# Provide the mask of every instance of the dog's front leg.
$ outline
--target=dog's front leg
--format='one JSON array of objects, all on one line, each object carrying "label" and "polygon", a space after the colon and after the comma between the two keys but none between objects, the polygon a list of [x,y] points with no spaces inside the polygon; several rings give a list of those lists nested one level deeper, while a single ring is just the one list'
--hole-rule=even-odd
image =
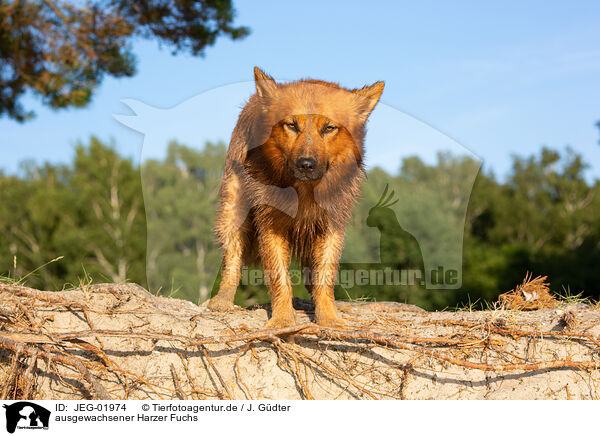
[{"label": "dog's front leg", "polygon": [[342,318],[338,316],[335,305],[334,290],[335,279],[343,246],[344,236],[344,232],[336,230],[329,229],[326,233],[317,237],[312,249],[311,258],[311,270],[312,268],[311,281],[312,297],[315,303],[315,317],[316,321],[319,325],[331,327],[338,326],[343,326],[347,324]]},{"label": "dog's front leg", "polygon": [[259,249],[265,275],[268,283],[271,299],[272,316],[270,320],[266,323],[265,328],[280,328],[295,325],[295,312],[292,305],[292,290],[289,272],[290,258],[291,258],[289,241],[282,235],[270,229],[259,229],[258,235]]}]

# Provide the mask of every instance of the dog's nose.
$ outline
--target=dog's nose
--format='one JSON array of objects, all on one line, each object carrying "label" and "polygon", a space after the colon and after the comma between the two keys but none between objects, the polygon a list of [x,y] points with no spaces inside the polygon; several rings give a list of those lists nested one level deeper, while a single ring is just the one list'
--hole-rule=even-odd
[{"label": "dog's nose", "polygon": [[317,164],[316,160],[312,158],[299,158],[296,162],[296,166],[298,169],[308,171],[313,170],[316,168]]}]

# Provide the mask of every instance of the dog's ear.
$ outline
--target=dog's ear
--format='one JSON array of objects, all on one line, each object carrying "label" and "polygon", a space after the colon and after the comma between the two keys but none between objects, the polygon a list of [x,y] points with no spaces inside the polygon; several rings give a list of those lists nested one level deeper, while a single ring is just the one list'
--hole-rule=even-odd
[{"label": "dog's ear", "polygon": [[277,86],[275,80],[257,67],[255,67],[254,70],[255,82],[257,93],[260,97],[264,97],[269,95],[273,93]]},{"label": "dog's ear", "polygon": [[369,86],[366,86],[362,88],[353,90],[352,92],[359,96],[359,108],[362,117],[365,121],[369,115],[372,111],[378,102],[383,91],[385,85],[383,81],[379,81]]}]

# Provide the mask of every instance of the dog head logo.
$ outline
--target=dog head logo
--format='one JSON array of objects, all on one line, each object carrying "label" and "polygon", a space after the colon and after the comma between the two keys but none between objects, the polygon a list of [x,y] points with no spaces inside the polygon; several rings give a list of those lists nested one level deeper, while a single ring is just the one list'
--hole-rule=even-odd
[{"label": "dog head logo", "polygon": [[6,428],[8,433],[14,433],[17,428],[22,429],[48,429],[50,416],[51,412],[43,407],[31,402],[22,401],[8,405],[4,405],[6,417]]}]

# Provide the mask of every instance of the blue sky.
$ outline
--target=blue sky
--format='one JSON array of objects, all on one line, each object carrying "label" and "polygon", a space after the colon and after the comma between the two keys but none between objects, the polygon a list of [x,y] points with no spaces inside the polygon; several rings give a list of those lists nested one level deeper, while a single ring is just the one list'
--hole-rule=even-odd
[{"label": "blue sky", "polygon": [[[138,75],[128,79],[106,78],[88,108],[54,111],[40,106],[34,96],[25,102],[37,112],[37,119],[23,124],[0,118],[0,168],[13,173],[21,160],[67,162],[72,157],[74,144],[95,135],[105,140],[114,139],[119,151],[138,160],[143,156],[159,156],[170,137],[198,146],[206,139],[228,141],[241,105],[252,91],[252,69],[256,64],[281,81],[309,77],[335,81],[347,87],[358,87],[381,79],[387,83],[380,105],[373,114],[367,141],[367,163],[397,169],[403,156],[416,154],[431,162],[436,150],[468,151],[482,159],[484,167],[502,177],[511,167],[511,154],[530,155],[544,145],[559,148],[570,145],[590,162],[589,178],[600,178],[599,130],[594,125],[600,118],[600,3],[544,1],[510,2],[314,2],[236,1],[237,23],[249,26],[253,34],[239,42],[221,39],[200,58],[171,54],[167,46],[161,50],[156,42],[136,41],[133,48],[138,59]],[[163,110],[158,112],[147,109],[143,130],[156,125],[152,120],[161,119],[160,134],[148,135],[143,153],[144,136],[118,122],[112,114],[133,114],[122,100],[127,98]]]}]

